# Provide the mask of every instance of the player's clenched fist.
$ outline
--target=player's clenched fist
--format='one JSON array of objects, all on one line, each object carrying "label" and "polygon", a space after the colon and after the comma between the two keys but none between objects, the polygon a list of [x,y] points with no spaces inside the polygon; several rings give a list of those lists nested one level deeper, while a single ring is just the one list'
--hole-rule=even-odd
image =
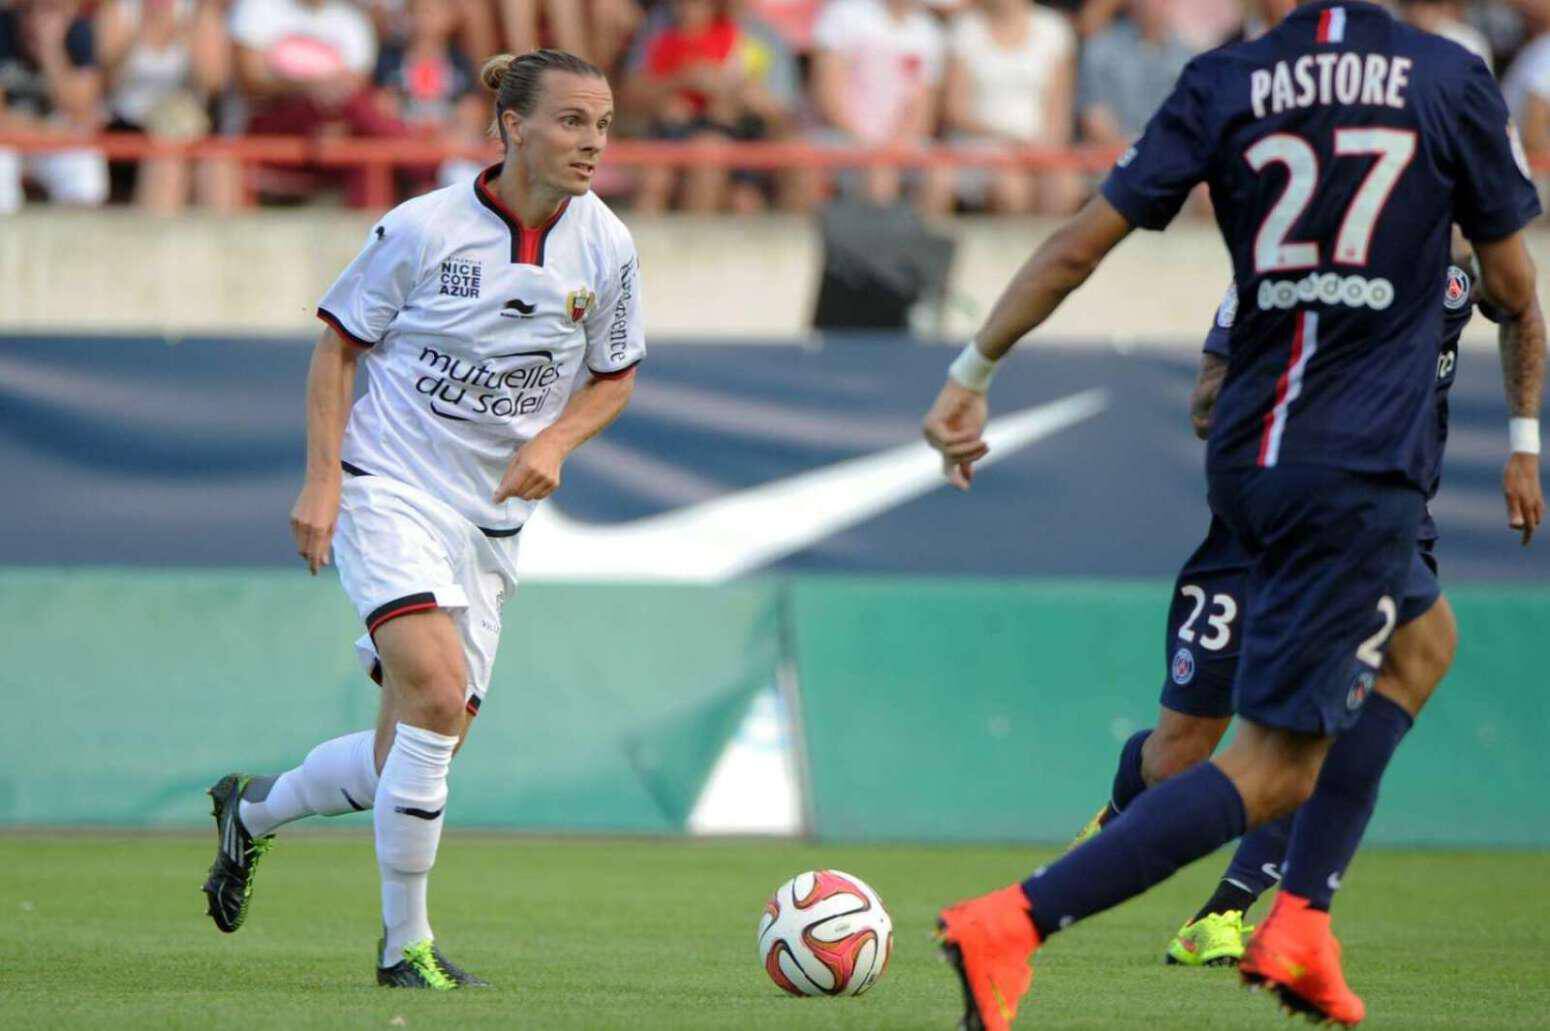
[{"label": "player's clenched fist", "polygon": [[1521,532],[1522,545],[1527,546],[1543,518],[1544,505],[1539,476],[1539,460],[1536,454],[1515,451],[1510,457],[1503,476],[1503,488],[1508,511],[1510,528]]},{"label": "player's clenched fist", "polygon": [[549,497],[561,483],[561,468],[568,452],[565,447],[542,432],[519,449],[508,466],[492,499],[498,504],[513,498],[536,501]]},{"label": "player's clenched fist", "polygon": [[329,563],[331,543],[339,508],[340,488],[338,481],[321,481],[307,480],[290,514],[290,525],[299,555],[306,560],[310,571],[314,576],[320,568]]},{"label": "player's clenched fist", "polygon": [[942,455],[944,473],[950,484],[961,490],[969,490],[973,473],[972,464],[988,454],[989,446],[981,437],[989,414],[985,394],[970,390],[949,378],[923,421],[923,434],[928,443]]}]

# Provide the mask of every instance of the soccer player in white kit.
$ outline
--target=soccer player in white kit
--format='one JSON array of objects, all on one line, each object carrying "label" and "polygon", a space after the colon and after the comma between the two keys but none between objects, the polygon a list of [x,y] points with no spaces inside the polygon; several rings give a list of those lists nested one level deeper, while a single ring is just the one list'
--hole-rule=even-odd
[{"label": "soccer player in white kit", "polygon": [[[491,59],[482,78],[496,94],[495,115],[505,160],[472,180],[399,205],[372,228],[363,249],[324,297],[317,314],[327,326],[313,354],[307,388],[307,477],[290,519],[299,552],[314,574],[336,555],[342,582],[366,628],[355,647],[364,667],[382,686],[378,726],[318,744],[298,767],[270,778],[231,773],[212,788],[219,850],[204,889],[217,927],[235,932],[247,917],[256,864],[272,846],[274,830],[301,817],[373,809],[384,927],[376,963],[382,985],[446,990],[485,983],[447,962],[435,944],[426,907],[427,882],[441,834],[449,765],[485,695],[500,635],[502,603],[514,592],[520,530],[538,502],[557,489],[566,455],[607,426],[626,406],[644,352],[637,257],[630,233],[589,189],[613,119],[612,93],[602,72],[573,54],[548,50]],[[351,407],[356,366],[365,372],[365,394]]]}]

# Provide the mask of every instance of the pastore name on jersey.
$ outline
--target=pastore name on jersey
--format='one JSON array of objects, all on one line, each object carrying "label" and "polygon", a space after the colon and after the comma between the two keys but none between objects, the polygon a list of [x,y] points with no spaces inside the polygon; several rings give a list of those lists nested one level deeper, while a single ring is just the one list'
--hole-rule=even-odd
[{"label": "pastore name on jersey", "polygon": [[1255,118],[1318,105],[1377,106],[1399,109],[1405,108],[1409,76],[1413,63],[1409,57],[1362,54],[1346,51],[1302,55],[1293,61],[1278,61],[1269,69],[1255,69],[1250,76],[1251,100]]}]

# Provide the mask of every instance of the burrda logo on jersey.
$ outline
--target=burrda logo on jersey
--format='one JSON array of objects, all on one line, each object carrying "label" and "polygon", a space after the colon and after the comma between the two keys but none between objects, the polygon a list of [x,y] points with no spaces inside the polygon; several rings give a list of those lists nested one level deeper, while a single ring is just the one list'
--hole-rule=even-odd
[{"label": "burrda logo on jersey", "polygon": [[536,413],[544,407],[560,377],[559,364],[549,350],[528,350],[495,355],[476,363],[424,345],[418,357],[424,372],[416,381],[417,392],[428,397],[430,410],[440,417],[457,421],[497,423]]}]

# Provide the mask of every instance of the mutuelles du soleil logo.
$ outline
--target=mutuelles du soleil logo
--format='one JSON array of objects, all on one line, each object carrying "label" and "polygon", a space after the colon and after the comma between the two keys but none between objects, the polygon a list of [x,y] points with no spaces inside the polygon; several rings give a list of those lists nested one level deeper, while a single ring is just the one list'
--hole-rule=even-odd
[{"label": "mutuelles du soleil logo", "polygon": [[462,359],[425,345],[421,350],[419,360],[423,371],[415,385],[417,392],[428,397],[432,412],[442,417],[461,421],[504,422],[539,412],[547,402],[560,376],[560,367],[550,350],[526,350],[491,356],[478,362]]}]

